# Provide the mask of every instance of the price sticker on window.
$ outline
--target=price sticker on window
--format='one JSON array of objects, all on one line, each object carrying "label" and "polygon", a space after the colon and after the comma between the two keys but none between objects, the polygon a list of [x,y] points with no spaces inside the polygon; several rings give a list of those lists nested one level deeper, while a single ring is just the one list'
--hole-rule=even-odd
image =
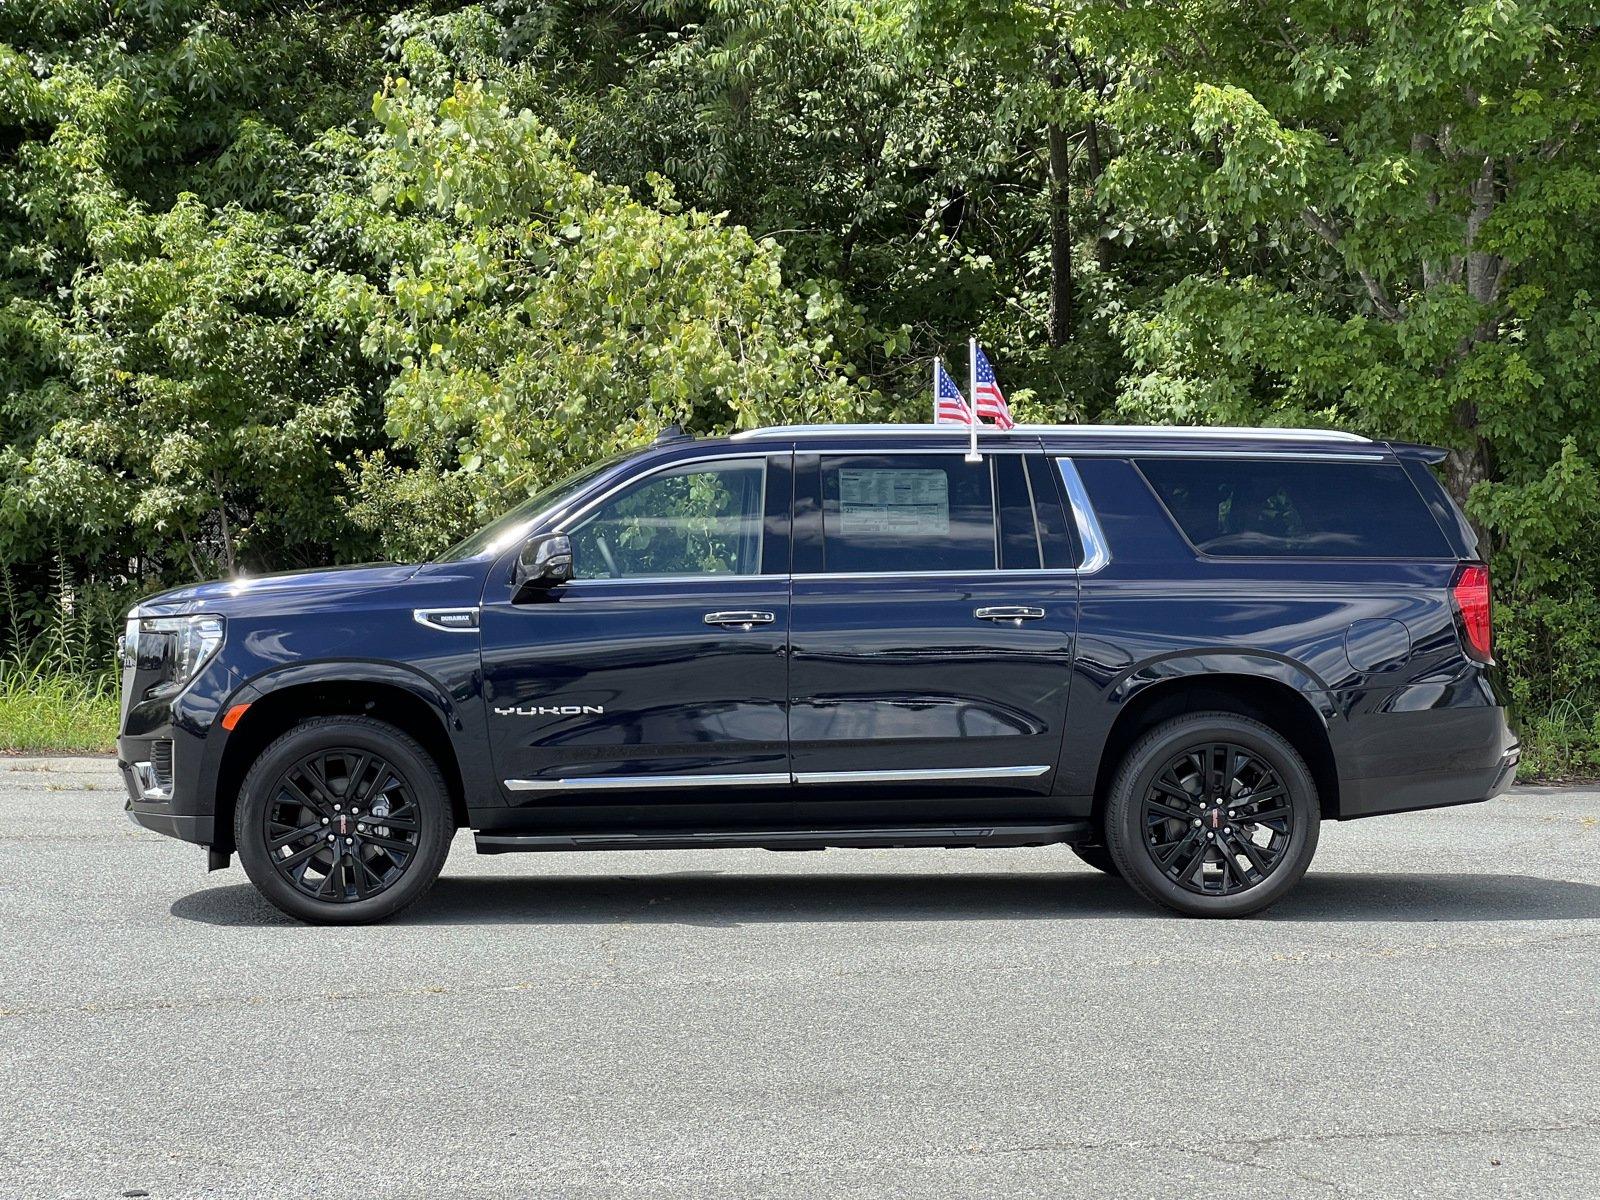
[{"label": "price sticker on window", "polygon": [[949,482],[946,472],[936,469],[886,469],[847,468],[838,470],[839,490],[839,532],[846,536],[921,536],[942,537],[948,535],[950,526]]}]

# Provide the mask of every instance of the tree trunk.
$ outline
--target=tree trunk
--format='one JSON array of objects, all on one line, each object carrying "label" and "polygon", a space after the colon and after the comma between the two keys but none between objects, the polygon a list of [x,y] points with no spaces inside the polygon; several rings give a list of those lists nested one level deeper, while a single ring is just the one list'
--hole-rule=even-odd
[{"label": "tree trunk", "polygon": [[[1101,152],[1097,120],[1091,118],[1086,125],[1086,148],[1089,162],[1090,184],[1088,189],[1092,208],[1100,179],[1104,171],[1104,160]],[[1104,235],[1104,222],[1097,215],[1096,219],[1099,230],[1096,235],[1095,248],[1097,263],[1102,272],[1107,271],[1113,266],[1115,254],[1115,244]]]},{"label": "tree trunk", "polygon": [[1049,142],[1049,189],[1051,280],[1048,331],[1050,346],[1059,347],[1070,341],[1073,325],[1073,285],[1071,255],[1070,190],[1070,156],[1066,131],[1057,123],[1047,125]]}]

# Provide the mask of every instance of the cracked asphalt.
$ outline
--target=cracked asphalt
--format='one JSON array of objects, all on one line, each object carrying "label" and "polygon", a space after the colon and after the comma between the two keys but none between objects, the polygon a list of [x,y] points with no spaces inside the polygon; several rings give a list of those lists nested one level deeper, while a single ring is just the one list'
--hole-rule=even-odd
[{"label": "cracked asphalt", "polygon": [[670,852],[477,857],[464,834],[432,895],[392,925],[346,931],[292,925],[257,897],[238,868],[206,876],[201,851],[131,827],[108,761],[0,759],[0,1197],[716,1197],[1597,1196],[1600,1187],[1600,791],[1525,789],[1486,805],[1327,826],[1313,870],[1290,899],[1256,920],[1202,923],[1163,915],[1059,848],[989,851]]}]

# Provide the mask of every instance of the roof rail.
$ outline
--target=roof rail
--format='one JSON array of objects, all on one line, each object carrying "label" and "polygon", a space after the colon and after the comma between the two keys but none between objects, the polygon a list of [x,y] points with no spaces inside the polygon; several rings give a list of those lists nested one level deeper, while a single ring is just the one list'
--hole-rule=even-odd
[{"label": "roof rail", "polygon": [[[1019,425],[1011,432],[1026,434],[1071,434],[1091,436],[1170,438],[1215,438],[1323,441],[1370,443],[1371,439],[1350,432],[1326,429],[1290,428],[1066,424],[1062,425]],[[955,435],[965,439],[968,435],[964,427],[915,424],[803,424],[752,429],[733,433],[732,440],[750,440],[799,436],[845,436],[869,434]]]}]

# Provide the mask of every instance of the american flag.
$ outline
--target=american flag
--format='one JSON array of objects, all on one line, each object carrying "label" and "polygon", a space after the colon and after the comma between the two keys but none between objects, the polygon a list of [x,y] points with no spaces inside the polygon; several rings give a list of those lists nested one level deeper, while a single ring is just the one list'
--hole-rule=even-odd
[{"label": "american flag", "polygon": [[945,424],[971,425],[973,420],[970,409],[957,386],[943,367],[941,359],[936,358],[934,364],[934,424]]},{"label": "american flag", "polygon": [[974,402],[979,419],[990,418],[999,429],[1010,430],[1014,425],[1007,402],[999,386],[992,366],[982,350],[974,342],[973,383]]}]

